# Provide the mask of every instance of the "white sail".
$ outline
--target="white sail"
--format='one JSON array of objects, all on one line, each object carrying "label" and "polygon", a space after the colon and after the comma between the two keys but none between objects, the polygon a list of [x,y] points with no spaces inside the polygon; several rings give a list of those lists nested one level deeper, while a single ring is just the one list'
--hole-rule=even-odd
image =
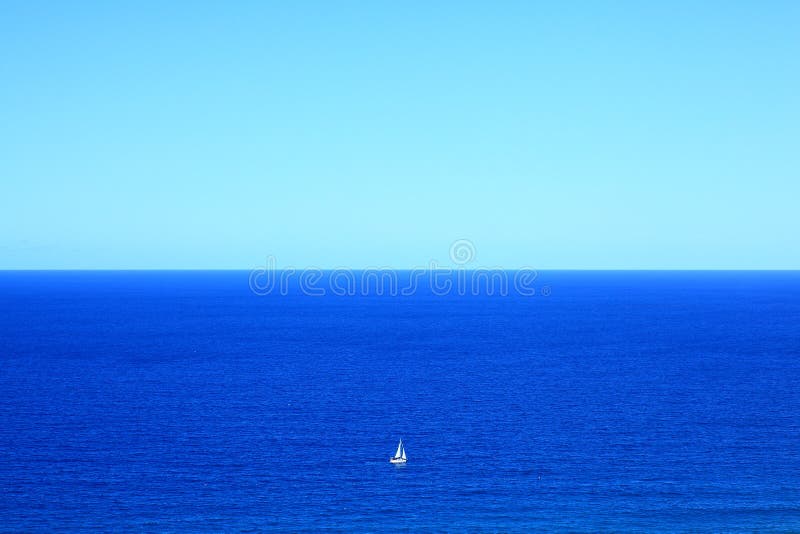
[{"label": "white sail", "polygon": [[401,457],[403,460],[407,460],[406,455],[404,447],[403,446]]},{"label": "white sail", "polygon": [[404,455],[404,452],[402,444],[402,440],[400,440],[397,450],[394,457],[396,458],[400,458],[402,452]]}]

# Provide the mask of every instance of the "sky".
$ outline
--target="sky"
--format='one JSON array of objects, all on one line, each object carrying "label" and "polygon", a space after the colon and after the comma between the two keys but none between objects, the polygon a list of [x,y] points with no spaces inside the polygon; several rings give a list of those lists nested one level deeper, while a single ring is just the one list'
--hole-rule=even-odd
[{"label": "sky", "polygon": [[8,0],[0,3],[0,269],[250,269],[273,257],[278,266],[409,268],[447,261],[451,242],[469,239],[477,252],[472,266],[553,269],[799,269],[800,253],[800,1],[555,2],[179,2],[49,2]]}]

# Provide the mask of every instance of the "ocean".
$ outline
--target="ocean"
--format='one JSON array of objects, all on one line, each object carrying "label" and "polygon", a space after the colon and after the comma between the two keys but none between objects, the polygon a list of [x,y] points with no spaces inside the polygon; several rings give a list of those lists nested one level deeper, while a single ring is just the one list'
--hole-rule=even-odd
[{"label": "ocean", "polygon": [[[539,272],[535,294],[473,292],[440,294],[425,287],[403,294],[309,294],[291,282],[284,291],[254,291],[250,273],[243,271],[0,272],[0,531],[347,531],[415,530],[492,532],[551,531],[800,531],[800,272]],[[403,467],[387,462],[402,437],[409,460]]]}]

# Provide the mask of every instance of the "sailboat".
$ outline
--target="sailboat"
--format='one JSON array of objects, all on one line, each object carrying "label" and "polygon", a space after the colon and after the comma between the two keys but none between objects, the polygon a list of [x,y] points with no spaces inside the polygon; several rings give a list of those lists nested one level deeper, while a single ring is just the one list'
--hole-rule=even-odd
[{"label": "sailboat", "polygon": [[407,462],[406,453],[403,445],[402,438],[398,445],[397,450],[394,456],[388,460],[394,464],[403,464]]}]

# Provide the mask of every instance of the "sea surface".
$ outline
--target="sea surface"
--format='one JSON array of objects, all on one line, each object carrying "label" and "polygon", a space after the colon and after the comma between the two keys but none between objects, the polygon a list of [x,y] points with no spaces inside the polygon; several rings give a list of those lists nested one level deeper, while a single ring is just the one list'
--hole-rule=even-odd
[{"label": "sea surface", "polygon": [[[423,288],[409,295],[308,296],[292,285],[287,292],[258,295],[251,290],[249,272],[6,272],[0,273],[0,531],[317,531],[425,530],[491,532],[544,531],[800,531],[800,272],[540,272],[536,295],[435,294]],[[402,437],[409,462],[399,468],[387,462]]]}]

